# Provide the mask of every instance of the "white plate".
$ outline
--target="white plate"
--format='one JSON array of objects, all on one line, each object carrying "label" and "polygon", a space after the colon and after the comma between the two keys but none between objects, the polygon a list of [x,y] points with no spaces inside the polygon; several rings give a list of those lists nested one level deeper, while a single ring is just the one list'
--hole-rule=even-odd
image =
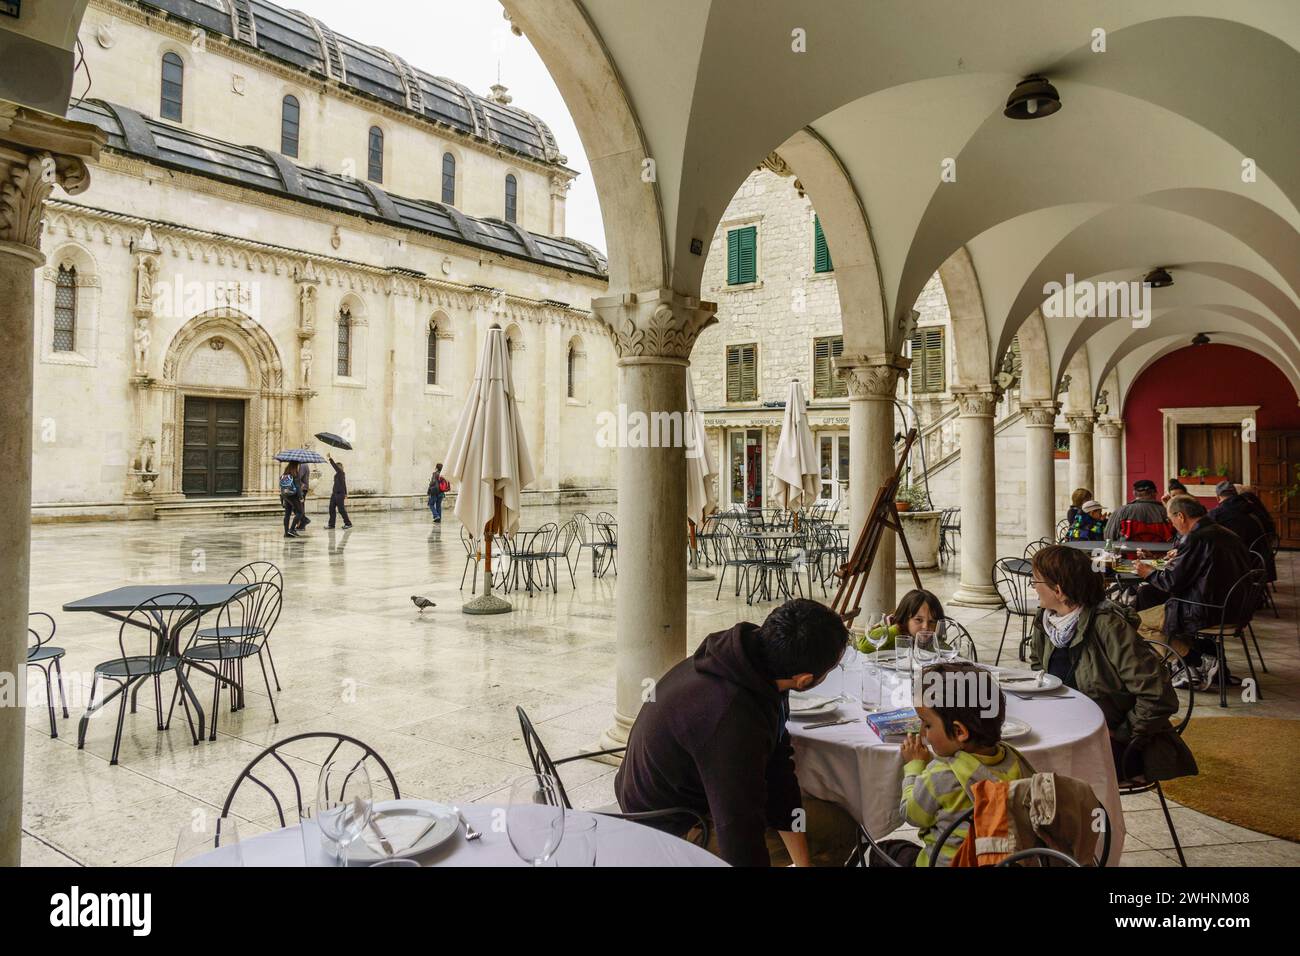
[{"label": "white plate", "polygon": [[[1061,678],[1051,674],[1045,674],[1042,685],[1037,685],[1035,672],[1015,670],[1000,670],[997,674],[999,685],[1003,690],[1026,694],[1047,693],[1056,690],[1062,686]],[[1017,680],[1015,678],[1030,678]]]},{"label": "white plate", "polygon": [[1010,740],[1025,736],[1031,732],[1031,726],[1027,723],[1021,720],[1009,716],[1004,718],[1001,735],[1001,740]]},{"label": "white plate", "polygon": [[789,700],[790,706],[790,718],[797,719],[828,715],[837,711],[841,701],[818,697],[799,698],[792,693]]},{"label": "white plate", "polygon": [[[436,847],[457,833],[460,820],[448,806],[420,800],[391,800],[377,803],[375,807],[375,821],[395,851],[391,857],[381,849],[378,835],[368,826],[360,838],[352,843],[348,850],[349,863],[366,864],[389,858],[407,858],[420,855]],[[438,822],[413,845],[409,845],[435,818]]]}]

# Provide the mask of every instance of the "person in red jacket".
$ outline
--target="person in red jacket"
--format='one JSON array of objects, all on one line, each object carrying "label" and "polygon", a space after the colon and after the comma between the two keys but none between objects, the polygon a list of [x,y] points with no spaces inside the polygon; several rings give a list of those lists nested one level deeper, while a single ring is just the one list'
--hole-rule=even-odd
[{"label": "person in red jacket", "polygon": [[[746,622],[706,637],[694,655],[671,668],[655,685],[653,697],[644,704],[630,732],[627,749],[615,781],[616,797],[624,813],[685,807],[711,819],[719,855],[733,865],[770,866],[766,832],[776,829],[795,866],[811,865],[807,837],[800,823],[804,815],[788,730],[788,691],[814,688],[839,661],[847,645],[848,632],[839,615],[814,600],[795,599],[772,611],[761,626]],[[684,835],[691,822],[668,819],[661,828]]]}]

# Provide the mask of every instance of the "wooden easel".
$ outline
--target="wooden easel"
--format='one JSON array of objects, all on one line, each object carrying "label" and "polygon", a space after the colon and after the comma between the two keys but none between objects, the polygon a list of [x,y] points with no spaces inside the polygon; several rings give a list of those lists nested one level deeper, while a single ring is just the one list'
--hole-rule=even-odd
[{"label": "wooden easel", "polygon": [[880,541],[886,529],[891,529],[896,533],[910,569],[917,589],[922,589],[922,583],[910,551],[895,504],[895,499],[904,468],[913,445],[919,436],[914,427],[907,433],[901,455],[893,475],[882,484],[869,511],[861,533],[847,562],[835,572],[841,582],[830,608],[838,613],[849,628],[858,614],[863,593]]}]

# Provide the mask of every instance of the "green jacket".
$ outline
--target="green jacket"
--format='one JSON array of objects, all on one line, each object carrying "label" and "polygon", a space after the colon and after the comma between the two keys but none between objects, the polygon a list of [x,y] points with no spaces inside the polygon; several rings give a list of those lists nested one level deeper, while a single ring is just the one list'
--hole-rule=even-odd
[{"label": "green jacket", "polygon": [[[1161,780],[1198,772],[1190,751],[1174,732],[1169,718],[1177,714],[1180,704],[1172,684],[1157,655],[1137,632],[1138,617],[1135,611],[1106,599],[1094,607],[1084,607],[1068,650],[1074,667],[1074,687],[1098,704],[1112,735],[1119,741],[1128,741],[1137,736],[1146,738],[1140,745],[1143,757],[1143,770],[1148,779]],[[1031,665],[1035,670],[1046,669],[1053,647],[1042,625],[1043,609],[1035,617],[1030,641]],[[1130,774],[1139,768],[1129,767]]]}]

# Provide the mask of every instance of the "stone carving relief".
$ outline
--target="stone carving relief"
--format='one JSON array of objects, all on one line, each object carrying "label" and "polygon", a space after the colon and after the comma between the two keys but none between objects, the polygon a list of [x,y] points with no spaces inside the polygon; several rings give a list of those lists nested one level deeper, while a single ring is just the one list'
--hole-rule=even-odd
[{"label": "stone carving relief", "polygon": [[867,398],[894,399],[899,378],[907,376],[911,359],[899,356],[893,356],[872,361],[865,361],[860,357],[842,357],[836,362],[841,378],[845,383],[851,398]]},{"label": "stone carving relief", "polygon": [[312,342],[310,338],[306,338],[301,341],[300,364],[300,387],[304,389],[310,388],[311,382],[311,374],[313,362],[312,346]]},{"label": "stone carving relief", "polygon": [[997,401],[997,396],[991,391],[954,391],[953,396],[958,405],[960,415],[970,417],[993,416]]},{"label": "stone carving relief", "polygon": [[149,318],[147,314],[137,314],[135,328],[133,332],[135,367],[136,374],[143,377],[148,374],[151,337]]},{"label": "stone carving relief", "polygon": [[16,154],[0,149],[0,239],[39,248],[43,205],[57,182],[71,195],[84,191],[89,186],[89,175],[84,162],[73,157],[55,156],[47,152],[30,155]]},{"label": "stone carving relief", "polygon": [[1021,404],[1021,409],[1025,417],[1026,424],[1033,426],[1052,426],[1059,411],[1059,405],[1054,403],[1046,405]]},{"label": "stone carving relief", "polygon": [[[597,315],[610,331],[619,358],[640,357],[661,357],[687,359],[698,335],[707,327],[717,322],[713,303],[692,303],[688,300],[672,303],[650,297],[643,302],[611,302],[601,305],[593,304]],[[642,322],[636,321],[643,315]]]}]

